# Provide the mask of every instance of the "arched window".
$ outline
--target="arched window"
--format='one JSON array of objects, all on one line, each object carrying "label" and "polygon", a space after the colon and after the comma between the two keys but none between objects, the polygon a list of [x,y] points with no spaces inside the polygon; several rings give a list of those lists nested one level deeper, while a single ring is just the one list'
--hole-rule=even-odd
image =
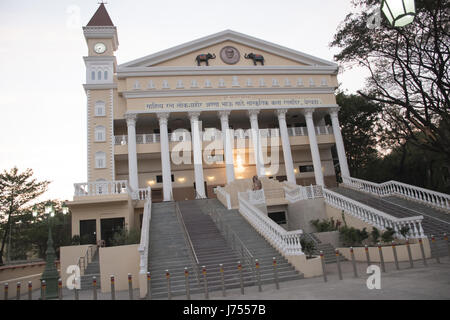
[{"label": "arched window", "polygon": [[91,80],[95,80],[95,71],[92,71],[91,74]]},{"label": "arched window", "polygon": [[98,79],[96,80],[101,80],[102,76],[102,72],[100,71],[98,71]]},{"label": "arched window", "polygon": [[108,71],[104,71],[104,80],[108,80]]},{"label": "arched window", "polygon": [[105,102],[101,101],[97,101],[95,104],[95,116],[104,116],[106,115],[105,108]]},{"label": "arched window", "polygon": [[106,168],[106,153],[102,152],[99,152],[95,153],[95,168]]},{"label": "arched window", "polygon": [[95,141],[98,142],[102,142],[106,141],[106,128],[103,126],[99,126],[95,127]]}]

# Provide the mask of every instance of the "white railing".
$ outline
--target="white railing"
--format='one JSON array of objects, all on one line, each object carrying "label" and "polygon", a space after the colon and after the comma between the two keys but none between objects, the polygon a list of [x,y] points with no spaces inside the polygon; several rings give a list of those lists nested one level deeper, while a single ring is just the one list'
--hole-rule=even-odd
[{"label": "white railing", "polygon": [[[146,277],[148,270],[148,261],[149,241],[149,237],[151,217],[151,207],[152,203],[150,195],[146,200],[144,207],[142,224],[141,231],[141,235],[140,244],[138,248],[140,256],[140,266],[139,264],[140,269],[139,274],[140,272],[140,285],[145,287],[147,282]],[[148,188],[148,194],[151,195],[151,190],[152,189]]]},{"label": "white railing", "polygon": [[278,250],[284,255],[303,255],[301,244],[300,245],[301,235],[303,234],[302,230],[291,231],[289,232],[281,227],[250,202],[248,198],[250,192],[238,192],[239,208],[240,212],[252,226],[274,246]]},{"label": "white railing", "polygon": [[294,203],[301,200],[307,200],[319,198],[323,198],[323,191],[321,186],[319,185],[302,186],[296,185],[286,182],[284,182],[284,186],[285,196],[286,200],[291,203]]},{"label": "white railing", "polygon": [[265,194],[263,189],[259,190],[252,191],[254,190],[248,190],[247,193],[248,201],[253,205],[260,204],[264,204],[266,201]]},{"label": "white railing", "polygon": [[[151,144],[160,142],[160,134],[136,134],[136,144]],[[170,142],[184,142],[191,141],[191,136],[190,132],[183,131],[181,132],[174,132],[168,135]],[[221,130],[216,130],[212,132],[203,131],[201,135],[203,141],[221,140]],[[259,130],[261,138],[280,137],[280,133],[278,128],[274,128],[272,129],[261,129]],[[289,136],[308,136],[308,132],[306,127],[293,127],[288,129]],[[235,139],[249,139],[251,136],[250,129],[235,129],[233,135]],[[315,127],[316,135],[333,135],[333,129],[329,126],[319,126]],[[114,137],[115,145],[126,145],[128,142],[128,135],[118,135]]]},{"label": "white railing", "polygon": [[231,198],[229,193],[225,191],[225,189],[219,186],[214,189],[218,199],[228,210],[230,210],[232,209],[231,202]]},{"label": "white railing", "polygon": [[141,188],[137,190],[132,198],[135,200],[145,200],[151,198],[151,188],[149,187],[147,188]]},{"label": "white railing", "polygon": [[355,178],[347,177],[343,177],[344,184],[355,189],[380,196],[380,197],[394,195],[398,195],[433,206],[448,210],[450,210],[450,195],[433,191],[418,187],[395,181],[390,181],[379,184]]},{"label": "white railing", "polygon": [[397,238],[404,238],[400,233],[400,230],[405,227],[409,227],[409,238],[421,238],[425,236],[423,231],[422,224],[423,216],[419,216],[404,218],[397,218],[349,198],[324,188],[323,191],[324,198],[326,203],[333,207],[343,211],[381,230],[385,230],[388,228],[392,228],[395,232]]},{"label": "white railing", "polygon": [[74,183],[75,192],[75,196],[87,196],[110,195],[123,194],[129,192],[130,188],[126,180],[122,180],[118,181],[101,181],[81,183]]}]

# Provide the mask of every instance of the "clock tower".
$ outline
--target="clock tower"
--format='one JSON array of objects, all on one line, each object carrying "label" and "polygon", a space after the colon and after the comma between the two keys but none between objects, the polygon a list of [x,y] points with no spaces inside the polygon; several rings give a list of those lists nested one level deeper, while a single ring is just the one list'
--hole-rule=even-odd
[{"label": "clock tower", "polygon": [[83,29],[84,34],[88,48],[88,55],[84,57],[86,69],[86,81],[84,85],[87,97],[87,174],[88,182],[103,181],[115,181],[114,156],[114,107],[117,101],[117,83],[115,75],[117,67],[115,52],[118,48],[118,41],[117,30],[112,21],[103,2],[99,7],[89,22]]}]

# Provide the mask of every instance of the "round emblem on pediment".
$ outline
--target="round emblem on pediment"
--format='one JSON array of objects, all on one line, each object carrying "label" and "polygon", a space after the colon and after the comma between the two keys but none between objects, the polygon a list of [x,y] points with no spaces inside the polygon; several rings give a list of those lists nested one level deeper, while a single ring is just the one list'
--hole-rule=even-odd
[{"label": "round emblem on pediment", "polygon": [[227,46],[221,49],[220,56],[223,62],[224,62],[227,64],[236,64],[240,59],[240,55],[239,51],[235,48],[231,46]]}]

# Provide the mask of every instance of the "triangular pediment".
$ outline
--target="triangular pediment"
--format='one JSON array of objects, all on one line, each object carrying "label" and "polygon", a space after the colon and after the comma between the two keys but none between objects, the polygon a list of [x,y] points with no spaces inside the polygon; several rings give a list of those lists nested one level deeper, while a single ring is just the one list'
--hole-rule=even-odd
[{"label": "triangular pediment", "polygon": [[[227,66],[244,67],[254,66],[253,59],[246,59],[244,56],[252,53],[264,56],[264,66],[296,66],[319,67],[328,67],[337,68],[337,64],[294,50],[240,33],[230,30],[226,30],[221,32],[205,37],[140,58],[120,65],[118,69],[125,70],[131,68],[174,67],[184,67],[197,66],[196,57],[201,54],[205,54],[209,53],[214,54],[217,58],[209,60],[209,66],[223,67]],[[257,60],[257,67],[262,64]],[[202,61],[201,65],[206,65]],[[228,50],[231,46],[232,50]],[[232,52],[234,49],[234,56]]]}]

